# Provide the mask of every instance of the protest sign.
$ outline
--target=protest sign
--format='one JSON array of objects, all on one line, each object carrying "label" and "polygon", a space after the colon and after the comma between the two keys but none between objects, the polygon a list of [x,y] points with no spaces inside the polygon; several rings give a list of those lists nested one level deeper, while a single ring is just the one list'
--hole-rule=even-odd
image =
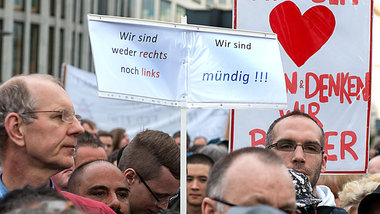
[{"label": "protest sign", "polygon": [[[132,138],[139,132],[145,129],[161,130],[171,135],[179,130],[180,124],[180,111],[176,108],[167,106],[142,103],[98,97],[97,90],[97,86],[95,73],[91,73],[69,65],[63,65],[63,81],[65,84],[65,88],[73,103],[76,113],[81,115],[84,118],[93,120],[96,123],[99,130],[105,130],[109,131],[120,127],[126,129],[128,135]],[[187,112],[187,131],[192,141],[196,136],[203,136],[210,140],[216,138],[224,138],[226,134],[227,130],[229,111],[225,109],[189,109]]]},{"label": "protest sign", "polygon": [[90,37],[98,85],[99,96],[172,106],[178,106],[190,108],[206,107],[213,108],[250,108],[254,107],[271,108],[278,108],[285,107],[287,102],[285,83],[282,67],[279,46],[275,35],[271,33],[262,33],[189,25],[158,22],[106,16],[89,15],[88,20]]},{"label": "protest sign", "polygon": [[265,143],[265,133],[273,120],[296,108],[311,115],[323,128],[326,134],[325,150],[328,157],[327,168],[327,173],[363,173],[367,170],[369,133],[371,78],[371,69],[372,1],[316,0],[298,1],[272,0],[234,0],[234,23],[236,28],[250,30],[272,32],[276,33],[281,46],[281,56],[284,67],[286,86],[288,97],[288,109],[280,111],[240,110],[233,111],[232,138],[232,150],[247,146],[253,146]]}]

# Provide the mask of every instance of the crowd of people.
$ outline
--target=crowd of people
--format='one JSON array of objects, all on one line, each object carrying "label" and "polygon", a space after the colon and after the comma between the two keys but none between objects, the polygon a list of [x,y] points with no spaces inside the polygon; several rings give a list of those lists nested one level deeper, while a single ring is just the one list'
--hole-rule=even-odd
[{"label": "crowd of people", "polygon": [[[157,130],[143,130],[131,139],[124,128],[117,128],[111,131],[98,130],[95,122],[76,115],[72,102],[59,81],[48,75],[38,74],[14,76],[0,86],[0,149],[1,165],[0,196],[0,213],[115,213],[119,214],[162,213],[180,213],[180,132],[170,134]],[[186,209],[188,214],[235,213],[284,213],[321,214],[325,213],[340,214],[346,213],[355,214],[380,213],[380,157],[374,152],[369,163],[368,175],[320,175],[326,170],[327,156],[324,151],[325,139],[323,128],[309,115],[296,110],[273,121],[267,132],[265,148],[249,147],[228,152],[228,140],[217,139],[209,140],[201,136],[195,137],[193,141],[187,135],[187,181],[186,192]]]}]

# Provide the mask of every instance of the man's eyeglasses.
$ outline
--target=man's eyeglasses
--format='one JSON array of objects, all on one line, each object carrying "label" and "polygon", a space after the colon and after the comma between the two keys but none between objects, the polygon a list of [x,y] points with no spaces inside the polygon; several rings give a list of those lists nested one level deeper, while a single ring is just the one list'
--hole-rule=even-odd
[{"label": "man's eyeglasses", "polygon": [[136,171],[135,171],[140,180],[148,190],[149,191],[156,201],[155,206],[156,204],[156,206],[170,203],[170,201],[171,201],[178,197],[178,194],[176,194],[168,199],[159,199],[158,197],[151,189],[147,184],[140,174]]},{"label": "man's eyeglasses", "polygon": [[27,114],[44,113],[60,113],[62,121],[68,123],[72,123],[74,117],[79,121],[83,120],[81,119],[83,118],[79,115],[77,115],[73,112],[69,110],[63,110],[59,111],[38,111],[26,112],[22,114]]},{"label": "man's eyeglasses", "polygon": [[238,205],[227,202],[221,199],[215,198],[210,198],[213,200],[219,202],[228,206],[235,207],[233,206],[238,206]]},{"label": "man's eyeglasses", "polygon": [[320,154],[322,151],[322,147],[320,144],[313,142],[307,142],[303,144],[298,144],[294,142],[290,141],[280,141],[276,143],[268,146],[266,147],[270,149],[274,147],[276,149],[280,151],[291,152],[295,151],[296,147],[300,145],[305,153],[314,154]]}]

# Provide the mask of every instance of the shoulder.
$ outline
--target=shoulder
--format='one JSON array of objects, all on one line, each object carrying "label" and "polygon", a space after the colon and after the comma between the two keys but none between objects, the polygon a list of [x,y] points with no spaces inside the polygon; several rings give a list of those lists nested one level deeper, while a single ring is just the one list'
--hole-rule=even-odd
[{"label": "shoulder", "polygon": [[80,210],[85,213],[98,214],[115,214],[115,212],[105,204],[100,202],[96,201],[80,196],[73,194],[72,193],[60,190],[56,190],[62,195],[69,200],[73,202],[76,207]]}]

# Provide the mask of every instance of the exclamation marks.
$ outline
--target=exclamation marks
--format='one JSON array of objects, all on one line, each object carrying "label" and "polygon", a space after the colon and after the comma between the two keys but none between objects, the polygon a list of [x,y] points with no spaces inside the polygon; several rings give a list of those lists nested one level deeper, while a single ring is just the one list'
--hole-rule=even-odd
[{"label": "exclamation marks", "polygon": [[[262,81],[267,82],[268,78],[268,72],[256,72],[255,78],[255,82],[264,82]],[[258,79],[258,76],[260,76],[260,79]],[[264,80],[263,78],[264,76]]]}]

